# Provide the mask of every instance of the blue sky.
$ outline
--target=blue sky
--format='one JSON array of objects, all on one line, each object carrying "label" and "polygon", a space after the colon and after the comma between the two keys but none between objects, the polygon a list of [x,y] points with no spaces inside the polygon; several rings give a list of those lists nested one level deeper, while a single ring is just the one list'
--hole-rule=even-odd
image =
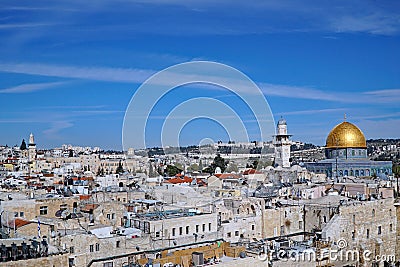
[{"label": "blue sky", "polygon": [[[0,144],[15,145],[28,138],[30,132],[34,133],[39,147],[48,148],[67,143],[117,149],[122,147],[121,131],[125,112],[131,98],[141,83],[158,71],[175,64],[197,60],[208,60],[224,63],[241,71],[257,83],[265,95],[276,120],[284,116],[293,139],[323,145],[326,137],[332,127],[343,120],[343,113],[347,114],[348,120],[358,125],[368,138],[399,138],[400,124],[400,1],[288,1],[284,0],[262,1],[161,1],[115,1],[99,0],[95,1],[1,1],[0,9]],[[227,92],[200,87],[173,91],[158,103],[153,113],[160,117],[149,122],[149,146],[158,145],[161,119],[181,102],[194,97],[216,98],[233,107],[238,107],[238,100]],[[223,127],[214,121],[198,119],[187,124],[179,137],[183,145],[199,143],[203,138],[228,139]],[[248,115],[248,110],[239,108],[238,113],[245,119]],[[246,124],[251,135],[254,130],[251,124]]]}]

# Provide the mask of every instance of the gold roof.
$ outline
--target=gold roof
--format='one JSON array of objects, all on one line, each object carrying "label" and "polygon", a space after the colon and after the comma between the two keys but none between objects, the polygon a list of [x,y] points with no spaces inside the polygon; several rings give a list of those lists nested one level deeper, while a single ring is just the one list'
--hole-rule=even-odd
[{"label": "gold roof", "polygon": [[366,148],[366,140],[364,135],[360,129],[352,123],[346,122],[342,122],[334,127],[329,134],[326,140],[326,148]]}]

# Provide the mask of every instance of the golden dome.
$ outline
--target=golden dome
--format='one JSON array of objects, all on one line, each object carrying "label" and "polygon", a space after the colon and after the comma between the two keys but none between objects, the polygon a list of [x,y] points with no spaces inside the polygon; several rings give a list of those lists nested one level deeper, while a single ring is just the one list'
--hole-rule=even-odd
[{"label": "golden dome", "polygon": [[366,148],[366,140],[364,135],[360,129],[352,123],[346,122],[342,122],[333,128],[329,134],[326,140],[326,148]]}]

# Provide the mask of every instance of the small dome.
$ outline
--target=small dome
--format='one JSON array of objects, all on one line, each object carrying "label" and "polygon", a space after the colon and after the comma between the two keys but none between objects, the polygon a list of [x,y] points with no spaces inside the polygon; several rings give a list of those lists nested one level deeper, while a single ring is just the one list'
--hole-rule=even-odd
[{"label": "small dome", "polygon": [[367,148],[365,136],[359,128],[353,124],[348,122],[342,122],[333,128],[329,134],[326,140],[326,148]]}]

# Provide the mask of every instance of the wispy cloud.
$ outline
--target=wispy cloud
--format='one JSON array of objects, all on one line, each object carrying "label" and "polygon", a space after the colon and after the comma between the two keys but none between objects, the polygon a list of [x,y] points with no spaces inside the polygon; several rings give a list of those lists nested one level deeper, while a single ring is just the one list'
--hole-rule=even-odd
[{"label": "wispy cloud", "polygon": [[0,64],[0,71],[6,72],[17,73],[55,77],[72,78],[117,82],[125,82],[140,83],[146,80],[150,76],[156,71],[136,69],[116,68],[92,67],[64,66],[56,65],[37,64],[27,63],[21,64]]},{"label": "wispy cloud", "polygon": [[0,89],[0,94],[22,93],[29,93],[38,91],[58,86],[66,83],[64,82],[51,82],[49,83],[40,83],[22,84],[17,86],[11,87],[10,88]]},{"label": "wispy cloud", "polygon": [[329,109],[317,109],[305,110],[291,111],[285,112],[275,113],[275,115],[282,115],[286,116],[291,115],[306,115],[310,114],[327,113],[333,113],[340,112],[348,110],[349,109],[343,108],[333,108]]},{"label": "wispy cloud", "polygon": [[53,139],[58,138],[58,135],[61,130],[73,127],[75,125],[69,121],[57,121],[52,123],[50,128],[43,131],[43,132],[48,138],[52,138]]},{"label": "wispy cloud", "polygon": [[346,92],[340,92],[332,90],[328,90],[324,91],[318,89],[302,86],[291,86],[285,85],[271,84],[259,83],[260,87],[266,95],[283,97],[292,98],[316,100],[321,100],[334,102],[349,103],[396,103],[400,101],[400,89],[388,89],[371,91],[357,92],[350,90]]},{"label": "wispy cloud", "polygon": [[9,24],[0,24],[0,30],[3,29],[23,28],[32,28],[36,27],[51,26],[55,24],[50,23],[17,23],[11,24],[11,23]]},{"label": "wispy cloud", "polygon": [[266,95],[273,96],[306,99],[324,100],[331,101],[338,101],[343,100],[338,96],[332,93],[327,92],[320,90],[308,87],[302,86],[296,86],[276,84],[263,83],[259,83],[260,88]]},{"label": "wispy cloud", "polygon": [[400,102],[400,89],[385,89],[381,90],[377,90],[364,92],[365,97],[379,103],[391,103]]},{"label": "wispy cloud", "polygon": [[331,28],[337,32],[363,32],[372,34],[385,35],[393,35],[399,33],[400,21],[400,16],[388,13],[378,12],[373,13],[375,14],[366,14],[358,15],[350,14],[342,16],[336,17],[331,17]]},{"label": "wispy cloud", "polygon": [[[6,6],[1,7],[8,12],[21,11],[28,13],[27,18],[34,17],[36,23],[30,24],[28,20],[23,23],[18,23],[2,26],[9,28],[47,26],[36,16],[28,16],[42,12],[56,24],[60,16],[67,17],[72,24],[79,23],[82,29],[92,36],[102,37],[106,33],[140,34],[179,35],[237,35],[258,34],[282,32],[288,33],[297,32],[354,33],[363,33],[383,35],[395,35],[400,33],[400,19],[397,11],[400,6],[394,1],[390,1],[383,4],[375,1],[350,0],[346,1],[316,1],[304,0],[300,5],[297,1],[285,0],[253,1],[183,1],[179,0],[167,1],[160,0],[148,1],[143,0],[121,1],[116,6],[112,0],[100,0],[93,3],[89,1],[61,1],[44,6],[39,6],[28,3],[21,5]],[[92,19],[96,13],[101,14],[114,14],[116,19],[106,23]],[[60,33],[68,34],[70,39],[75,38],[78,31],[65,31],[61,28],[59,32],[47,32],[52,35]],[[156,15],[156,20],[145,20],[141,18],[149,14]]]},{"label": "wispy cloud", "polygon": [[[69,66],[52,65],[28,63],[14,64],[3,64],[0,64],[0,71],[6,72],[55,77],[83,79],[114,82],[129,83],[142,83],[148,78],[157,72],[156,71],[147,69],[119,68],[93,67]],[[322,90],[305,86],[301,86],[274,84],[262,82],[258,82],[257,84],[265,95],[300,99],[319,100],[344,103],[396,103],[400,101],[400,89],[389,89],[355,92],[350,90],[346,92],[342,92],[331,90]],[[27,84],[1,90],[0,93],[19,93],[32,92],[63,84],[59,82],[55,83]],[[166,84],[171,83],[171,80],[179,80],[181,75],[189,75],[180,73],[169,73],[166,79]],[[199,84],[195,86],[213,90],[225,90],[213,85],[203,84]],[[236,85],[238,91],[245,93],[252,94],[246,86],[241,86],[240,81]],[[215,75],[210,77],[191,75],[192,80],[208,80],[209,77],[215,79]]]}]

